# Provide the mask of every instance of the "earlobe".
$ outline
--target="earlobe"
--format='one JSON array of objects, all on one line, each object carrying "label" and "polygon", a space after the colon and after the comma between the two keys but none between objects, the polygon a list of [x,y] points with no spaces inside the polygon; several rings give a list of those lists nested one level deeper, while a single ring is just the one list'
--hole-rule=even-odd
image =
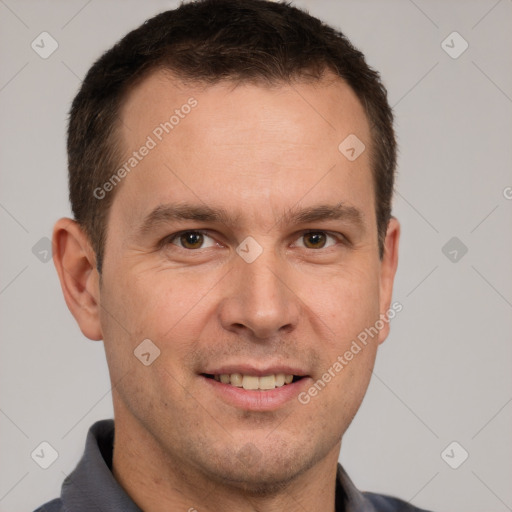
[{"label": "earlobe", "polygon": [[[391,304],[394,280],[398,263],[398,255],[400,232],[400,222],[392,216],[388,224],[384,247],[384,254],[381,262],[380,277],[380,314],[387,317]],[[389,334],[389,322],[386,320],[384,328],[379,331],[379,343],[383,342]]]},{"label": "earlobe", "polygon": [[66,304],[76,320],[83,334],[91,340],[101,340],[102,336],[99,311],[99,277],[96,267],[96,258],[88,238],[78,223],[70,218],[62,218],[55,223],[53,234],[53,259],[60,281]]}]

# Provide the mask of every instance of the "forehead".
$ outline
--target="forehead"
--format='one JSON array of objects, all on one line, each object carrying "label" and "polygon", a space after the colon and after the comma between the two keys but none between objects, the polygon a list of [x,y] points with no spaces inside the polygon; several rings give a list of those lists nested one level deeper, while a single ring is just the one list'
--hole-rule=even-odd
[{"label": "forehead", "polygon": [[[224,139],[228,134],[232,141],[238,140],[246,145],[260,141],[267,143],[311,143],[316,139],[325,139],[327,132],[335,143],[348,127],[363,137],[367,136],[368,126],[366,115],[354,91],[340,78],[329,72],[320,80],[298,81],[290,83],[258,84],[247,82],[220,81],[212,85],[191,82],[185,83],[167,71],[157,71],[152,73],[129,91],[121,108],[122,133],[128,147],[138,143],[138,137],[161,124],[171,120],[173,114],[178,115],[180,121],[173,119],[173,137],[183,142],[193,132],[208,137],[205,142],[214,141],[217,135]],[[187,127],[186,137],[179,137],[183,130],[174,129],[190,113],[186,105],[194,97],[201,108],[192,108],[194,122],[181,123]],[[208,123],[217,118],[230,126],[219,126],[212,132]]]},{"label": "forehead", "polygon": [[231,204],[240,213],[244,211],[262,217],[262,207],[281,211],[301,199],[313,201],[321,195],[322,202],[338,203],[345,199],[367,207],[373,207],[372,186],[369,151],[365,151],[353,162],[339,151],[340,144],[348,137],[356,136],[369,150],[370,136],[366,115],[354,92],[342,81],[331,76],[315,82],[299,82],[267,86],[245,83],[220,82],[214,85],[185,84],[163,72],[155,72],[139,84],[128,94],[121,112],[121,128],[125,154],[125,163],[145,146],[150,147],[130,171],[119,188],[113,205],[130,207],[127,213],[134,223],[157,205],[187,199],[226,209]]}]

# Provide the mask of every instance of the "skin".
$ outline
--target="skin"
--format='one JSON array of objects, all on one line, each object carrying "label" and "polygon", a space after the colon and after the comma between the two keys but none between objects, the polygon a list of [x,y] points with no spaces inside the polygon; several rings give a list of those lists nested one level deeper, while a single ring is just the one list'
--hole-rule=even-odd
[{"label": "skin", "polygon": [[[156,512],[173,509],[271,511],[290,509],[334,510],[335,472],[343,435],[359,407],[367,389],[378,346],[388,336],[388,323],[306,406],[293,398],[274,411],[247,411],[223,401],[199,374],[207,368],[231,363],[290,364],[305,370],[307,388],[323,375],[366,327],[372,326],[389,309],[398,257],[399,223],[393,217],[388,226],[383,260],[379,259],[373,183],[370,167],[370,133],[364,110],[349,86],[329,75],[313,83],[284,84],[274,87],[223,83],[206,87],[185,85],[160,71],[149,76],[129,93],[121,114],[126,155],[139,148],[160,123],[193,96],[199,104],[118,185],[109,218],[102,277],[98,276],[94,251],[80,227],[70,219],[59,219],[54,228],[54,258],[68,306],[86,337],[95,340],[103,339],[112,383],[116,431],[113,461],[113,474],[141,509]],[[234,224],[185,220],[163,223],[141,236],[138,229],[146,215],[157,206],[179,202],[221,207],[239,220]],[[349,218],[294,224],[281,222],[289,210],[339,202],[359,210],[362,222],[359,226]],[[338,145],[350,134],[355,134],[368,148],[352,163],[339,152]],[[132,352],[147,337],[162,351],[152,365],[144,366]],[[247,263],[235,250],[248,235],[254,238],[264,251],[253,263]],[[192,249],[183,247],[173,233],[199,229],[207,233]],[[320,241],[303,235],[306,229],[321,232]],[[239,455],[250,451],[253,457],[244,463]]]}]

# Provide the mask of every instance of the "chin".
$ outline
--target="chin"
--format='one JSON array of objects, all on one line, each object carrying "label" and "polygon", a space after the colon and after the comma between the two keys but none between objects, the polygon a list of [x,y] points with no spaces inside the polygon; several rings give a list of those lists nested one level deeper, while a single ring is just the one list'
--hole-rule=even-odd
[{"label": "chin", "polygon": [[285,469],[273,468],[254,468],[230,470],[224,473],[221,477],[223,484],[249,496],[256,497],[264,497],[274,495],[282,491],[287,488],[297,475],[296,472],[292,472],[289,468]]},{"label": "chin", "polygon": [[[257,497],[271,496],[286,489],[297,477],[312,467],[321,457],[303,453],[291,447],[284,446],[281,451],[276,447],[259,450],[253,443],[248,443],[236,452],[230,451],[228,458],[213,454],[208,461],[209,477],[228,487],[241,491],[248,496]],[[216,461],[215,466],[211,466],[212,460]]]}]

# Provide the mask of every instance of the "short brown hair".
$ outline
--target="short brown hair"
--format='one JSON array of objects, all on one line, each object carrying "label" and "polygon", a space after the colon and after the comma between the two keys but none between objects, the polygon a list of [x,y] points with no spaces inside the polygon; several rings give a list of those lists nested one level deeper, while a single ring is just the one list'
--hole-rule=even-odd
[{"label": "short brown hair", "polygon": [[342,33],[288,3],[278,3],[261,0],[200,0],[183,4],[179,8],[158,14],[131,32],[98,59],[88,72],[72,104],[68,129],[68,158],[70,201],[75,218],[89,237],[97,259],[97,267],[100,274],[107,231],[107,219],[115,190],[99,201],[92,192],[107,181],[121,163],[120,147],[119,112],[128,90],[151,72],[161,69],[169,70],[182,79],[209,85],[225,80],[237,82],[290,83],[292,79],[319,80],[327,69],[342,78],[355,92],[366,112],[372,133],[371,154],[379,248],[379,254],[382,259],[386,230],[390,218],[396,160],[396,147],[392,112],[387,100],[387,94],[378,73],[368,66],[362,53],[355,48]]}]

